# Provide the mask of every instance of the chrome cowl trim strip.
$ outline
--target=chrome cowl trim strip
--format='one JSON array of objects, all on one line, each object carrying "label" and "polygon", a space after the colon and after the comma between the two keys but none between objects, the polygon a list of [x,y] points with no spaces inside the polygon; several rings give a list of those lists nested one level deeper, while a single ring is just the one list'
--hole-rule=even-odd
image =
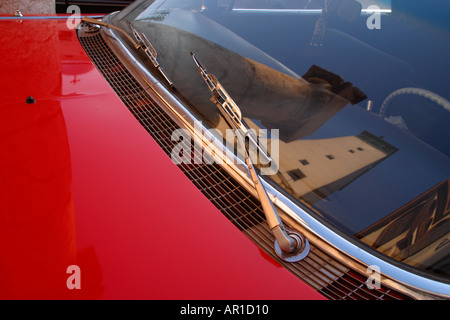
[{"label": "chrome cowl trim strip", "polygon": [[[291,227],[297,229],[305,235],[311,244],[323,251],[350,269],[357,271],[362,274],[366,274],[368,266],[377,266],[382,273],[381,282],[388,287],[416,299],[450,299],[450,285],[433,280],[408,271],[395,264],[386,261],[378,255],[363,250],[356,240],[349,239],[328,227],[308,212],[306,208],[301,208],[267,182],[263,181],[270,198],[279,209],[282,220]],[[101,32],[104,39],[115,54],[156,103],[163,108],[176,124],[190,132],[194,138],[198,137],[207,132],[207,128],[202,128],[203,132],[198,133],[198,119],[187,110],[177,97],[149,71],[129,49],[126,44],[122,43],[116,31],[102,27]],[[243,186],[250,193],[257,199],[257,195],[244,164],[225,149],[223,151],[228,157],[235,157],[234,165],[224,161],[221,165],[225,171]],[[112,19],[110,14],[106,19]],[[214,141],[214,137],[209,140]]]}]

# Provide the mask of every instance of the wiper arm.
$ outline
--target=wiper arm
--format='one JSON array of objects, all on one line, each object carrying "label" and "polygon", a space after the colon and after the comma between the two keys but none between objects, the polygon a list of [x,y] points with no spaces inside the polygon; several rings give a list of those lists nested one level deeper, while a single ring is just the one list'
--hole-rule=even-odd
[{"label": "wiper arm", "polygon": [[144,51],[151,61],[154,66],[161,74],[168,83],[170,86],[174,86],[172,82],[168,77],[165,72],[160,65],[157,59],[157,52],[144,33],[137,31],[132,25],[130,21],[130,26],[133,31],[135,37],[140,45],[140,48]]},{"label": "wiper arm", "polygon": [[155,68],[157,69],[171,87],[173,84],[168,77],[165,72],[162,68],[157,60],[157,52],[151,44],[147,37],[142,32],[138,32],[130,23],[130,26],[133,32],[136,41],[130,36],[122,29],[102,21],[87,17],[83,17],[82,22],[93,25],[103,26],[114,29],[122,33],[133,45],[137,50],[142,49],[150,60]]},{"label": "wiper arm", "polygon": [[241,110],[226,91],[214,75],[207,73],[206,69],[201,65],[199,61],[193,53],[191,54],[202,77],[208,86],[212,94],[211,100],[216,104],[228,123],[233,129],[241,131],[245,137],[249,137],[249,142],[258,149],[259,156],[264,159],[264,164],[269,164],[272,160],[267,151],[263,149],[261,145],[257,142],[257,138],[253,132],[246,127],[242,121],[242,117]]},{"label": "wiper arm", "polygon": [[95,19],[88,17],[83,17],[81,21],[86,24],[102,26],[108,27],[116,30],[120,32],[125,36],[126,36],[136,49],[139,49],[140,45],[133,40],[123,29],[117,27],[104,22],[100,20]]},{"label": "wiper arm", "polygon": [[219,109],[229,124],[233,129],[240,145],[244,150],[245,161],[259,198],[269,227],[276,240],[275,243],[275,250],[279,257],[290,262],[295,262],[304,258],[309,252],[309,244],[306,238],[302,235],[296,232],[291,232],[288,234],[277,212],[273,203],[270,199],[264,186],[251,161],[245,144],[244,137],[247,132],[241,120],[242,116],[241,112],[239,108],[214,75],[207,72],[195,55],[191,53],[198,70],[211,92],[212,96],[211,100]]}]

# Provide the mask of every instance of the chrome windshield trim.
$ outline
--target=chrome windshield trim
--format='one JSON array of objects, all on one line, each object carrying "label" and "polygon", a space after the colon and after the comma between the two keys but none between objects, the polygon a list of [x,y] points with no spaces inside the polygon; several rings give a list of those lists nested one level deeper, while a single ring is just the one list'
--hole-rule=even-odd
[{"label": "chrome windshield trim", "polygon": [[80,19],[80,20],[84,17],[97,18],[101,18],[105,16],[103,15],[53,15],[51,16],[24,16],[18,17],[20,16],[14,17],[16,16],[0,16],[0,20],[56,20],[75,19]]},{"label": "chrome windshield trim", "polygon": [[[438,295],[444,298],[450,298],[450,285],[440,282],[409,272],[366,251],[356,244],[327,227],[294,203],[268,183],[266,183],[266,189],[277,200],[274,200],[275,205],[279,206],[287,216],[302,225],[328,243],[328,245],[337,249],[352,257],[358,262],[365,266],[378,266],[382,273],[385,277],[384,282],[395,289],[404,292],[405,289],[396,284],[397,281],[404,285],[432,295]],[[406,292],[409,294],[416,294],[411,292]],[[424,298],[418,295],[417,298]]]},{"label": "chrome windshield trim", "polygon": [[[450,284],[443,283],[406,270],[376,255],[364,250],[355,243],[325,225],[308,212],[306,208],[301,208],[263,179],[264,185],[270,198],[281,211],[280,215],[283,220],[293,221],[300,225],[308,233],[304,233],[310,242],[319,241],[321,245],[329,246],[326,250],[334,252],[333,256],[348,265],[357,268],[365,273],[368,266],[378,266],[382,274],[382,282],[394,289],[418,299],[450,299]],[[186,129],[194,135],[194,139],[201,134],[197,132],[198,119],[193,116],[177,97],[153,75],[147,69],[134,55],[126,44],[122,43],[114,29],[102,28],[99,32],[103,32],[105,40],[118,57],[154,99],[164,108],[177,124]],[[230,163],[225,161],[221,166],[234,178],[238,180],[249,192],[256,196],[257,194],[244,163],[227,150],[223,150],[227,157],[233,157],[236,162]],[[108,15],[106,19],[111,19],[113,15]],[[220,141],[211,136],[211,140]],[[208,130],[204,126],[201,130]]]}]

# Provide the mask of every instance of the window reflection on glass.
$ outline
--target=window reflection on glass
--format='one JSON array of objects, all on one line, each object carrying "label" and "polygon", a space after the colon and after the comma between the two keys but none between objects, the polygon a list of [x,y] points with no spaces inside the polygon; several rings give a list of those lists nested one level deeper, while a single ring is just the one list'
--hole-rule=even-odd
[{"label": "window reflection on glass", "polygon": [[377,6],[381,9],[391,9],[391,0],[236,0],[234,1],[219,1],[219,3],[231,5],[236,9],[283,9],[287,10],[291,9],[298,10],[312,10],[316,9],[321,10],[330,5],[334,6],[341,5],[347,5],[352,2],[359,2],[361,5],[363,10],[365,10],[371,6]]}]

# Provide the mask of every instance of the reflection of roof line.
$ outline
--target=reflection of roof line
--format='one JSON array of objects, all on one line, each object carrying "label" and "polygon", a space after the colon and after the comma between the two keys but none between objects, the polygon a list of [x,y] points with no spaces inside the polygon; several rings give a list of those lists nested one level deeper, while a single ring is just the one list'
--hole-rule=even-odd
[{"label": "reflection of roof line", "polygon": [[398,151],[399,149],[397,148],[385,141],[381,138],[374,135],[367,131],[363,131],[363,132],[356,136],[358,138],[363,141],[369,145],[382,152],[388,156]]},{"label": "reflection of roof line", "polygon": [[[321,9],[278,9],[246,8],[233,8],[232,10],[233,12],[252,13],[295,13],[316,14],[321,14],[323,10]],[[365,14],[382,13],[392,13],[392,9],[372,9],[366,8],[368,9],[362,9],[361,12]]]}]

